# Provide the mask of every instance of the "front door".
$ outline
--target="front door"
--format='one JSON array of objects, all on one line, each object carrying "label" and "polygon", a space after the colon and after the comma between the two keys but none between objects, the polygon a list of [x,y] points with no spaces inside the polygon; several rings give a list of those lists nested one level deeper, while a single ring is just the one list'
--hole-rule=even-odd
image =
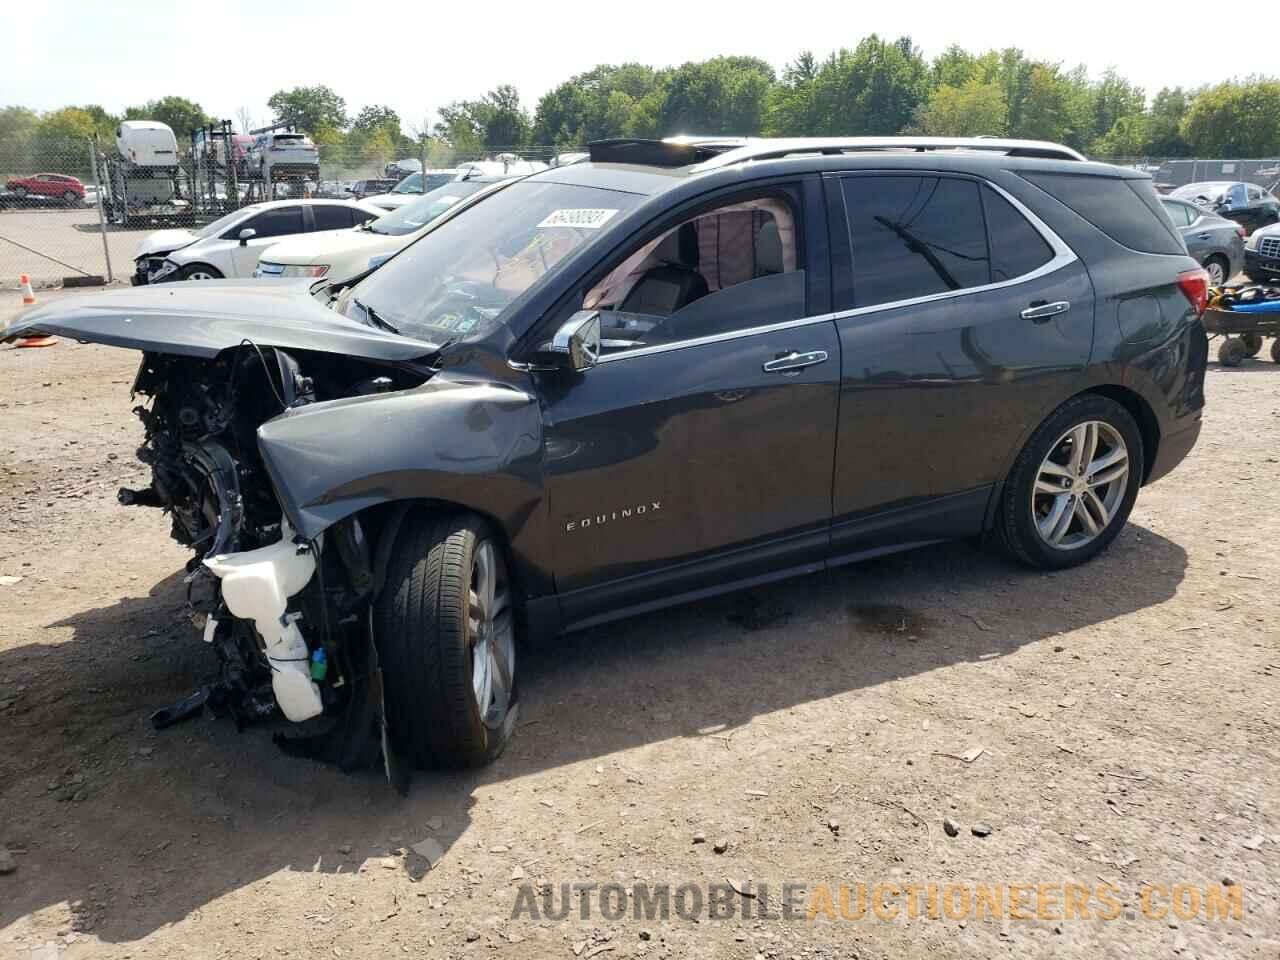
[{"label": "front door", "polygon": [[587,303],[601,309],[606,348],[598,365],[572,380],[549,374],[543,387],[545,471],[556,584],[566,627],[749,578],[767,578],[785,569],[820,567],[827,545],[840,362],[838,335],[807,275],[827,265],[799,262],[800,192],[741,200],[702,213],[632,251],[630,277],[614,275]]},{"label": "front door", "polygon": [[[304,211],[302,205],[289,205],[266,210],[230,230],[225,237],[233,241],[229,256],[231,272],[227,276],[247,278],[252,277],[259,257],[265,248],[277,243],[283,237],[304,232],[307,228],[304,223]],[[239,231],[250,227],[256,231],[256,235],[244,242],[239,241]]]}]

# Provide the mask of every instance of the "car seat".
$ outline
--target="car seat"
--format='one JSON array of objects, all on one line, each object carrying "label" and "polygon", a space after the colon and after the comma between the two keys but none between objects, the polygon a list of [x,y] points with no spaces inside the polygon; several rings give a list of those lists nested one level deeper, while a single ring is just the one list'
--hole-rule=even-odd
[{"label": "car seat", "polygon": [[699,256],[698,237],[693,223],[685,223],[662,240],[648,258],[654,265],[645,270],[619,306],[622,312],[668,316],[707,294],[709,290],[706,279],[698,272]]}]

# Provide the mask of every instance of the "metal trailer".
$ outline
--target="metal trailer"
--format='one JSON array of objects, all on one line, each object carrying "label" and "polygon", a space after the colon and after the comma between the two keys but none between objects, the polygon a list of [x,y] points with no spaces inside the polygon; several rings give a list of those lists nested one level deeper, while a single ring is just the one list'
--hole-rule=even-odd
[{"label": "metal trailer", "polygon": [[1204,310],[1203,322],[1211,340],[1219,336],[1224,338],[1218,349],[1218,360],[1224,367],[1237,367],[1247,358],[1256,356],[1261,351],[1265,336],[1274,338],[1270,350],[1270,358],[1280,364],[1280,313],[1253,313],[1211,308]]}]

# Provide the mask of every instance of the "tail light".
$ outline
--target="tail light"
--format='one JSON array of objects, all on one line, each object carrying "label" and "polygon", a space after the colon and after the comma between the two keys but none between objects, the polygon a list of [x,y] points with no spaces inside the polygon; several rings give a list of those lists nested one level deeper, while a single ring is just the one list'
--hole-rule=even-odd
[{"label": "tail light", "polygon": [[1209,277],[1205,270],[1199,268],[1183,272],[1178,275],[1177,284],[1180,290],[1196,311],[1197,315],[1202,315],[1206,308],[1208,299]]}]

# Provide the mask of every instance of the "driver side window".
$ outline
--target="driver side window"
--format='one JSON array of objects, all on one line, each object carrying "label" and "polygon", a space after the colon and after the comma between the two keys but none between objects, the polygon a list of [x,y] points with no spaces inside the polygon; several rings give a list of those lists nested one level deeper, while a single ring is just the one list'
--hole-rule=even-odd
[{"label": "driver side window", "polygon": [[801,318],[805,311],[805,285],[800,253],[799,222],[793,202],[783,193],[772,193],[736,199],[695,215],[636,246],[583,297],[582,308],[600,310],[603,353],[607,354],[721,334]]}]

